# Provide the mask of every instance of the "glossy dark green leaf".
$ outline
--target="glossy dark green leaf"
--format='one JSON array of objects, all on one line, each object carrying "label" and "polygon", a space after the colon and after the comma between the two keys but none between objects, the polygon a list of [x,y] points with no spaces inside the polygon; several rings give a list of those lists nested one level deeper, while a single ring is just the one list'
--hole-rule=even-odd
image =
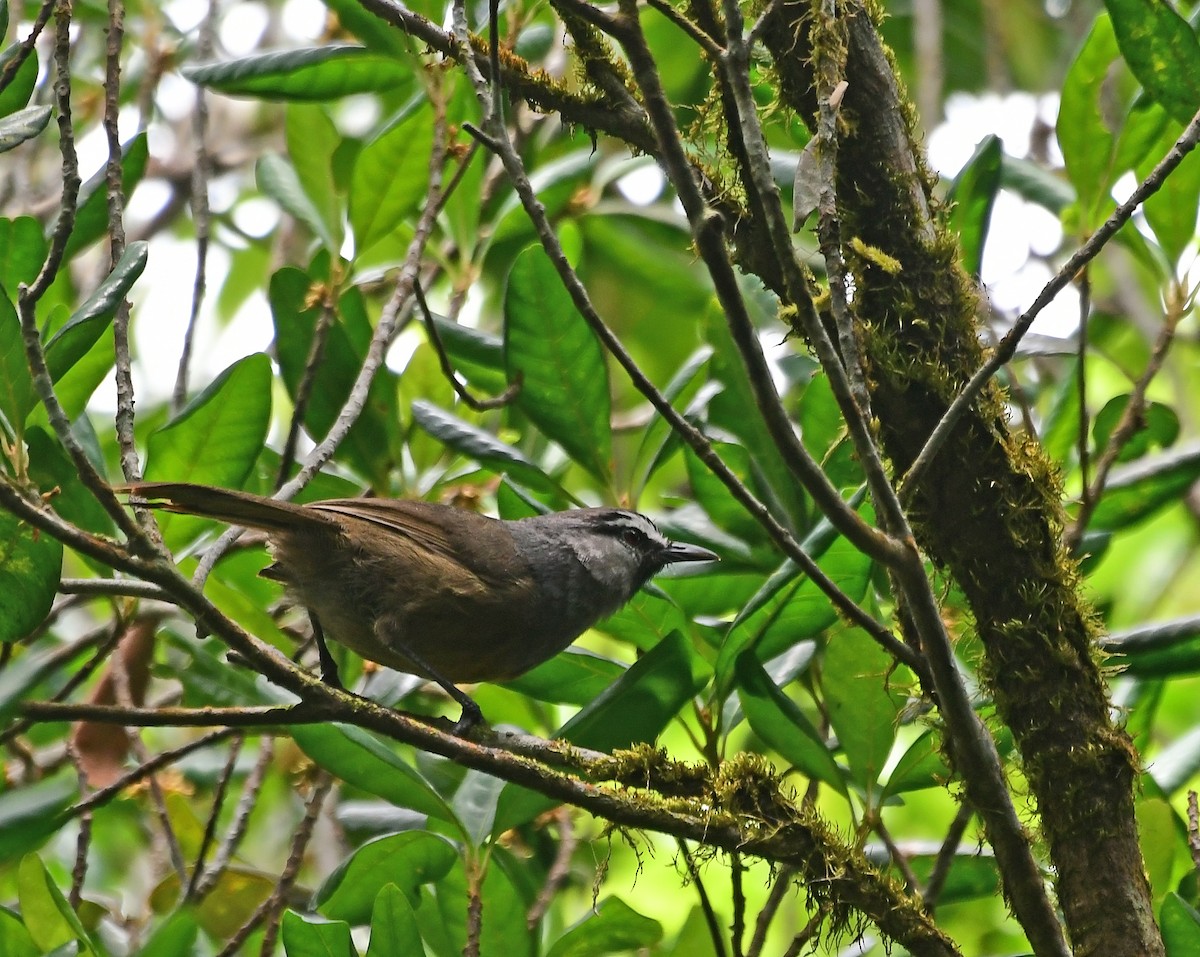
[{"label": "glossy dark green leaf", "polygon": [[557,484],[533,462],[516,449],[492,435],[427,402],[417,400],[412,403],[412,417],[417,425],[455,451],[497,472],[508,472],[519,481],[535,489],[548,490],[555,488]]},{"label": "glossy dark green leaf", "polygon": [[391,57],[377,55],[361,47],[331,45],[256,55],[230,61],[195,65],[182,68],[183,75],[194,83],[227,95],[270,100],[326,101],[357,93],[392,91],[411,83],[412,70]]},{"label": "glossy dark green leaf", "polygon": [[[1122,448],[1116,461],[1127,462],[1142,457],[1153,448],[1166,448],[1175,442],[1180,432],[1179,418],[1171,407],[1158,402],[1150,402],[1145,405],[1141,418],[1143,424]],[[1105,449],[1130,401],[1130,395],[1120,395],[1110,400],[1095,416],[1092,429],[1094,446],[1097,451]]]},{"label": "glossy dark green leaf", "polygon": [[1108,188],[1115,173],[1112,164],[1116,132],[1111,126],[1102,100],[1110,67],[1119,52],[1111,20],[1102,14],[1096,20],[1081,49],[1070,66],[1062,87],[1062,98],[1057,121],[1057,134],[1068,178],[1074,187],[1083,211],[1082,227],[1086,230],[1097,224],[1113,201],[1108,195]]},{"label": "glossy dark green leaf", "polygon": [[9,151],[22,143],[39,135],[46,127],[52,114],[52,108],[48,106],[35,106],[17,111],[0,119],[0,153]]},{"label": "glossy dark green leaf", "polygon": [[598,957],[608,954],[640,950],[657,944],[663,936],[663,929],[658,921],[640,914],[619,898],[609,896],[592,912],[565,932],[547,951],[546,957]]},{"label": "glossy dark green leaf", "polygon": [[963,258],[963,265],[972,276],[979,277],[984,246],[989,230],[991,213],[1000,184],[1003,149],[1000,137],[990,135],[981,141],[970,159],[955,179],[947,195],[947,201],[954,204],[950,214],[950,228],[959,235]]},{"label": "glossy dark green leaf", "polygon": [[600,343],[574,306],[549,259],[540,247],[530,247],[520,254],[510,273],[504,302],[505,322],[505,352],[509,381],[522,377],[518,405],[544,434],[559,444],[573,459],[602,481],[609,482],[612,463],[611,402],[607,369]]},{"label": "glossy dark green leaf", "polygon": [[1171,4],[1157,0],[1105,0],[1122,54],[1134,75],[1152,97],[1163,106],[1180,123],[1188,123],[1200,105],[1200,45],[1192,28]]},{"label": "glossy dark green leaf", "polygon": [[431,110],[423,108],[427,100],[420,97],[403,110],[397,118],[362,148],[355,163],[350,185],[349,202],[349,218],[355,241],[355,256],[361,255],[415,214],[428,191],[434,120]]},{"label": "glossy dark green leaf", "polygon": [[1169,892],[1163,902],[1160,917],[1163,940],[1168,957],[1200,957],[1200,913],[1176,893]]},{"label": "glossy dark green leaf", "polygon": [[1089,528],[1095,530],[1115,530],[1128,527],[1146,518],[1162,508],[1180,499],[1200,476],[1200,446],[1191,444],[1157,455],[1144,457],[1135,463],[1113,469],[1104,494],[1092,517]]},{"label": "glossy dark green leaf", "polygon": [[859,629],[846,629],[831,636],[826,645],[821,668],[821,685],[828,717],[856,782],[870,795],[890,753],[895,736],[896,719],[904,702],[903,692],[888,685],[894,662],[872,639]]},{"label": "glossy dark green leaf", "polygon": [[426,952],[421,940],[414,908],[409,899],[397,885],[389,883],[380,890],[373,905],[370,923],[371,935],[366,957],[425,957]]},{"label": "glossy dark green leaf", "polygon": [[842,794],[846,793],[844,772],[837,764],[826,741],[800,709],[774,682],[752,652],[745,652],[738,657],[735,669],[739,701],[751,727],[764,742],[797,769],[810,778],[826,783]]},{"label": "glossy dark green leaf", "polygon": [[298,746],[317,764],[349,784],[389,801],[399,807],[409,808],[453,824],[456,818],[449,806],[426,780],[408,763],[402,760],[368,732],[351,726],[335,725],[294,726],[291,733]]},{"label": "glossy dark green leaf", "polygon": [[120,305],[143,272],[148,260],[149,246],[144,240],[129,244],[113,269],[87,300],[72,315],[65,325],[58,329],[46,344],[45,351],[46,363],[52,379],[57,382],[86,354],[108,327]]},{"label": "glossy dark green leaf", "polygon": [[0,414],[18,433],[37,401],[27,361],[20,320],[14,306],[2,289],[0,289]]},{"label": "glossy dark green leaf", "polygon": [[[151,434],[148,441],[146,479],[150,481],[183,481],[237,488],[242,486],[265,443],[270,420],[272,375],[270,360],[265,354],[257,353],[240,360],[228,368],[172,420]],[[159,519],[167,541],[173,548],[186,544],[203,527],[205,520],[185,515],[165,515]]]},{"label": "glossy dark green leaf", "polygon": [[49,613],[61,576],[63,549],[60,542],[26,524],[9,512],[0,510],[0,642],[17,641],[29,634]]},{"label": "glossy dark green leaf", "polygon": [[377,896],[388,884],[398,887],[414,908],[419,901],[419,889],[421,885],[438,881],[445,876],[458,858],[458,852],[445,838],[425,831],[410,831],[377,838],[361,845],[333,871],[314,895],[313,904],[325,917],[354,924],[364,924],[370,920]]},{"label": "glossy dark green leaf", "polygon": [[304,917],[289,908],[283,915],[281,930],[282,940],[286,957],[357,957],[351,938],[350,925],[341,921],[326,921]]},{"label": "glossy dark green leaf", "polygon": [[[0,117],[9,119],[19,112],[24,112],[34,91],[39,70],[38,54],[35,47],[17,69],[0,95]],[[0,54],[0,73],[18,55],[21,45],[14,42]],[[4,122],[0,120],[0,153],[7,147],[3,146],[4,132]],[[45,111],[47,120],[51,110],[49,106],[33,108]],[[0,39],[5,34],[0,31]]]},{"label": "glossy dark green leaf", "polygon": [[10,787],[0,793],[0,862],[12,863],[41,845],[65,823],[63,813],[78,796],[78,781],[74,774],[65,770],[42,780],[16,788]]},{"label": "glossy dark green leaf", "polygon": [[[102,166],[80,189],[75,225],[67,244],[65,256],[68,260],[81,250],[88,247],[106,233],[108,220],[108,204],[105,168]],[[123,192],[127,200],[138,182],[143,178],[148,158],[147,133],[138,134],[122,146],[122,156],[121,163]]]},{"label": "glossy dark green leaf", "polygon": [[505,682],[505,686],[537,700],[583,706],[595,699],[626,670],[620,663],[585,652],[567,650],[511,681]]},{"label": "glossy dark green leaf", "polygon": [[[602,694],[552,735],[588,749],[608,751],[654,740],[687,702],[706,686],[711,678],[710,668],[679,632],[674,632],[645,654]],[[493,833],[498,834],[529,820],[556,803],[552,800],[510,784],[501,795]]]}]

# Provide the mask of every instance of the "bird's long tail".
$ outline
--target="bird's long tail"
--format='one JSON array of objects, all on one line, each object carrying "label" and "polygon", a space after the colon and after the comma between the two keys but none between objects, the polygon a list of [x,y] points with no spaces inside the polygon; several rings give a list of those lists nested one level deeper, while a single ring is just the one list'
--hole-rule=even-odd
[{"label": "bird's long tail", "polygon": [[301,524],[325,524],[328,520],[318,512],[293,503],[271,499],[245,492],[189,483],[155,482],[139,482],[115,487],[115,491],[128,493],[132,502],[171,512],[198,515],[237,525],[269,531],[289,529]]}]

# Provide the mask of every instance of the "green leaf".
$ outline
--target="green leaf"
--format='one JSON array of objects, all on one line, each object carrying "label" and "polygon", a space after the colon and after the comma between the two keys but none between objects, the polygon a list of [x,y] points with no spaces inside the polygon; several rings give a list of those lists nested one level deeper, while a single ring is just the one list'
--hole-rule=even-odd
[{"label": "green leaf", "polygon": [[1150,95],[1181,123],[1188,123],[1200,105],[1200,46],[1190,24],[1165,0],[1105,0],[1121,51],[1132,72]]},{"label": "green leaf", "polygon": [[885,790],[888,796],[942,785],[953,777],[937,745],[938,739],[932,730],[926,730],[907,749],[890,773]]},{"label": "green leaf", "polygon": [[846,794],[845,777],[822,736],[794,702],[778,687],[752,652],[744,652],[737,658],[736,671],[739,698],[744,713],[751,727],[764,742],[808,777],[828,784],[842,794]]},{"label": "green leaf", "polygon": [[484,846],[492,828],[496,813],[499,795],[505,786],[505,782],[489,774],[470,768],[455,792],[453,802],[453,808],[458,819],[463,825],[470,843],[476,847]]},{"label": "green leaf", "polygon": [[[1173,409],[1159,402],[1150,402],[1145,405],[1141,418],[1143,424],[1122,448],[1116,461],[1127,462],[1142,457],[1155,447],[1165,448],[1175,443],[1180,431],[1179,419]],[[1106,447],[1129,403],[1131,396],[1127,394],[1114,397],[1096,414],[1093,423],[1093,441],[1098,452]]]},{"label": "green leaf", "polygon": [[47,253],[47,246],[40,223],[31,216],[21,216],[14,219],[0,218],[0,287],[15,292],[21,283],[32,283],[38,272]]},{"label": "green leaf", "polygon": [[963,265],[972,276],[979,277],[984,247],[990,225],[990,218],[996,195],[999,191],[1003,151],[1002,143],[999,137],[990,134],[979,143],[973,155],[957,176],[947,195],[947,201],[954,204],[949,217],[951,229],[959,235],[963,258]]},{"label": "green leaf", "polygon": [[199,929],[195,916],[187,910],[178,910],[167,918],[165,922],[156,928],[138,951],[138,957],[178,957],[195,953],[194,947],[199,933]]},{"label": "green leaf", "polygon": [[79,941],[82,947],[94,954],[103,953],[91,939],[78,917],[52,879],[38,855],[29,854],[22,859],[18,872],[18,893],[22,913],[35,942],[46,952],[72,941]]},{"label": "green leaf", "polygon": [[287,957],[354,957],[356,953],[351,940],[350,925],[340,921],[325,921],[306,918],[288,908],[282,919],[282,940]]},{"label": "green leaf", "polygon": [[829,719],[855,780],[870,796],[891,751],[897,716],[903,704],[903,696],[897,691],[890,691],[887,684],[893,661],[872,639],[859,629],[848,629],[831,637],[826,646],[821,669],[821,683]]},{"label": "green leaf", "polygon": [[396,57],[400,57],[408,52],[407,35],[368,10],[355,0],[324,0],[324,5],[335,14],[339,27],[347,31],[363,42],[366,47],[380,53]]},{"label": "green leaf", "polygon": [[[524,898],[515,884],[513,873],[522,865],[510,866],[511,860],[501,848],[493,848],[482,883],[481,894],[483,917],[480,939],[479,954],[501,957],[534,957],[537,951],[537,936],[529,931],[524,918],[531,900]],[[466,938],[467,886],[463,868],[460,862],[437,886],[436,910],[422,906],[417,913],[423,936],[438,953],[447,957],[464,953]],[[431,918],[440,924],[434,933],[430,932]],[[434,944],[435,938],[445,942],[443,947]]]},{"label": "green leaf", "polygon": [[0,288],[0,414],[10,425],[16,434],[20,434],[24,423],[37,401],[27,361],[20,319],[12,303]]},{"label": "green leaf", "polygon": [[[65,259],[70,260],[80,251],[88,247],[106,233],[108,221],[108,209],[106,169],[102,166],[80,189],[75,225],[66,246]],[[123,145],[121,163],[123,192],[127,200],[144,174],[149,153],[146,132],[141,132]]]},{"label": "green leaf", "polygon": [[[64,825],[63,813],[78,796],[78,782],[72,771],[64,770],[44,779],[18,788],[11,787],[0,793],[0,862],[9,863],[37,848]],[[55,663],[61,667],[62,662],[47,662],[52,668]]]},{"label": "green leaf", "polygon": [[148,260],[149,243],[138,241],[129,244],[110,273],[87,300],[49,340],[45,348],[46,363],[53,381],[57,382],[87,353],[108,327],[121,303],[143,272]]},{"label": "green leaf", "polygon": [[414,400],[411,407],[413,420],[420,428],[452,449],[498,472],[507,472],[522,483],[539,490],[557,489],[557,483],[543,472],[537,464],[524,456],[521,452],[492,435],[423,400]]},{"label": "green leaf", "polygon": [[[0,117],[7,118],[19,111],[27,113],[26,107],[34,91],[39,70],[38,56],[35,48],[28,55],[10,78],[8,84],[0,94]],[[21,48],[21,44],[15,43],[0,53],[0,73],[17,56]],[[45,110],[48,118],[51,108],[46,106],[32,108],[36,110]],[[0,40],[5,35],[0,30]],[[4,134],[0,131],[0,142]]]},{"label": "green leaf", "polygon": [[15,112],[0,119],[0,153],[9,151],[22,143],[39,135],[45,128],[52,114],[52,108],[48,106],[34,106]]},{"label": "green leaf", "polygon": [[366,842],[358,848],[329,875],[314,896],[313,905],[326,917],[356,925],[369,922],[377,897],[386,886],[398,887],[414,909],[419,902],[420,885],[438,882],[448,873],[458,858],[457,850],[444,838],[422,830],[389,835]]},{"label": "green leaf", "polygon": [[40,957],[42,951],[35,943],[28,930],[18,916],[4,907],[0,907],[0,957]]},{"label": "green leaf", "polygon": [[[258,353],[237,361],[223,372],[173,420],[151,434],[148,441],[146,477],[148,481],[194,482],[240,489],[265,443],[270,419],[272,374],[270,360],[265,354]],[[192,516],[171,515],[159,520],[169,545],[178,547],[193,538],[206,521]]]},{"label": "green leaf", "polygon": [[[753,649],[760,661],[770,660],[802,640],[815,637],[838,621],[836,612],[827,596],[789,559],[785,559],[741,608],[726,632],[717,660],[717,695],[722,698],[731,691],[735,661],[743,652]],[[851,599],[858,600],[865,592],[870,578],[871,560],[843,538],[823,518],[800,545],[819,566]]]},{"label": "green leaf", "polygon": [[236,60],[183,67],[182,74],[194,83],[227,95],[269,100],[312,101],[333,100],[350,94],[392,91],[412,82],[412,69],[392,58],[375,54],[361,47],[331,45],[250,56]]},{"label": "green leaf", "polygon": [[370,923],[371,935],[366,957],[425,957],[426,952],[421,940],[413,905],[397,885],[389,883],[380,890],[373,905]]},{"label": "green leaf", "polygon": [[559,444],[573,459],[601,481],[610,483],[612,463],[611,402],[607,369],[600,343],[576,309],[544,251],[537,245],[522,252],[510,272],[505,299],[505,354],[510,383],[520,376],[523,383],[516,403],[545,435]]},{"label": "green leaf", "polygon": [[[289,159],[299,186],[321,224],[321,230],[313,230],[324,240],[329,253],[336,256],[342,247],[342,203],[334,173],[334,156],[343,141],[324,106],[293,102],[286,110],[285,133]],[[292,212],[275,193],[270,193],[283,205]],[[260,177],[273,175],[260,170]],[[281,168],[275,175],[285,176]],[[277,164],[287,162],[275,157]]]},{"label": "green leaf", "polygon": [[1114,469],[1101,500],[1092,516],[1089,526],[1090,530],[1116,530],[1128,527],[1141,521],[1180,498],[1200,476],[1200,445],[1193,444],[1158,455],[1144,457],[1135,463]]},{"label": "green leaf", "polygon": [[307,193],[297,171],[287,159],[277,154],[268,153],[261,157],[255,167],[256,182],[261,191],[273,199],[291,216],[308,226],[330,255],[336,255],[340,249],[340,227],[336,232]]},{"label": "green leaf", "polygon": [[1072,63],[1064,80],[1057,124],[1057,134],[1068,178],[1074,187],[1083,211],[1082,230],[1089,231],[1104,214],[1104,207],[1113,204],[1107,192],[1114,173],[1112,166],[1116,130],[1112,129],[1102,102],[1110,67],[1119,52],[1111,20],[1106,15],[1097,17],[1081,49]]},{"label": "green leaf", "polygon": [[49,613],[61,577],[63,546],[58,540],[27,525],[12,513],[0,509],[0,642],[17,641],[29,634]]},{"label": "green leaf", "polygon": [[[1170,263],[1176,267],[1184,258],[1196,234],[1198,208],[1200,204],[1200,155],[1194,150],[1187,154],[1158,190],[1146,200],[1143,207],[1147,221]],[[1158,139],[1152,143],[1136,170],[1140,179],[1145,179],[1156,165],[1173,147],[1184,128],[1178,121],[1172,120],[1162,125]]]},{"label": "green leaf", "polygon": [[77,468],[57,439],[49,430],[34,425],[27,431],[25,439],[29,456],[29,476],[37,487],[44,492],[56,491],[52,500],[55,511],[68,521],[99,534],[111,534],[114,530],[113,520],[82,481]]},{"label": "green leaf", "polygon": [[617,897],[609,897],[602,901],[594,914],[589,914],[567,931],[551,946],[545,957],[598,957],[602,955],[647,949],[658,943],[663,935],[663,929],[658,921],[640,914]]},{"label": "green leaf", "polygon": [[619,678],[626,669],[620,663],[585,652],[568,650],[518,677],[504,683],[509,688],[540,701],[581,706],[588,704]]},{"label": "green leaf", "polygon": [[1169,892],[1163,902],[1160,913],[1160,924],[1167,957],[1200,957],[1200,913],[1176,893]]},{"label": "green leaf", "polygon": [[452,810],[430,784],[410,765],[397,756],[366,731],[352,726],[336,725],[293,726],[292,736],[298,746],[317,764],[347,783],[389,801],[399,807],[409,808],[447,822],[457,823]]},{"label": "green leaf", "polygon": [[349,197],[349,218],[355,241],[355,256],[359,256],[389,234],[407,218],[413,216],[428,192],[434,121],[431,110],[425,109],[426,99],[422,95],[404,108],[398,117],[362,148],[354,165]]}]

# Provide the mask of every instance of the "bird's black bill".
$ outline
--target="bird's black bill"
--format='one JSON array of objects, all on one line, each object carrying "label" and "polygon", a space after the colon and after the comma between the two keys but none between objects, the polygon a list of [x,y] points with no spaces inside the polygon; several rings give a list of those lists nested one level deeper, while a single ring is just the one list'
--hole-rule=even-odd
[{"label": "bird's black bill", "polygon": [[686,562],[719,561],[719,555],[706,548],[691,543],[672,542],[667,549],[667,563]]}]

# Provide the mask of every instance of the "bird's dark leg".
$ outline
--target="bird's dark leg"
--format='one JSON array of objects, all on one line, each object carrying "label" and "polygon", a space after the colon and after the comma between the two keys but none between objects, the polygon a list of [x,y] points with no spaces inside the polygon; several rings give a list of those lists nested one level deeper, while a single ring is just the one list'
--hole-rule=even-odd
[{"label": "bird's dark leg", "polygon": [[322,679],[325,684],[335,689],[344,690],[339,675],[337,665],[328,648],[318,617],[312,609],[308,609],[308,613],[318,651]]},{"label": "bird's dark leg", "polygon": [[418,668],[421,676],[432,680],[451,696],[462,708],[460,717],[453,727],[453,733],[458,736],[464,736],[474,727],[483,722],[482,712],[478,705],[464,692],[443,676],[420,656],[412,652],[406,645],[398,642],[392,634],[386,642]]}]

